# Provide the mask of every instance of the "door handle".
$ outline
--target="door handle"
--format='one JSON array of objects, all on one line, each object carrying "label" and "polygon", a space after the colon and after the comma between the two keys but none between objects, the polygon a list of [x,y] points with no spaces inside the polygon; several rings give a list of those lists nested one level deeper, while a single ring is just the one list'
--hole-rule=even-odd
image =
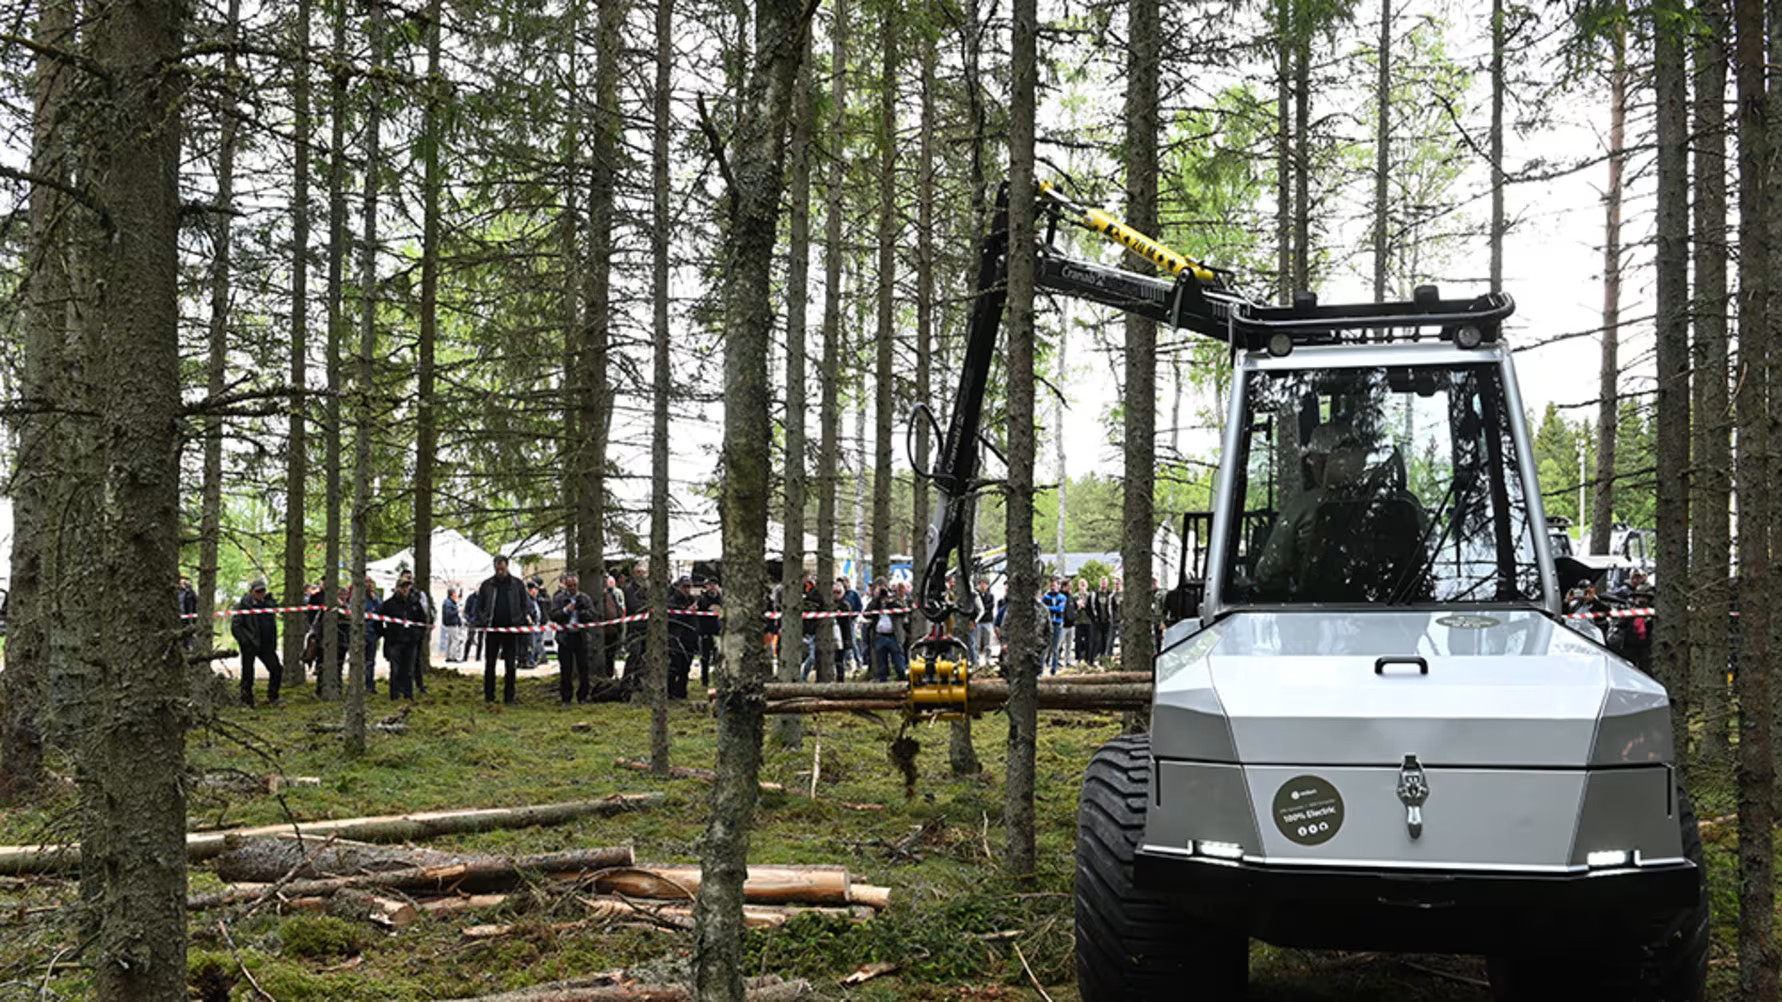
[{"label": "door handle", "polygon": [[1416,665],[1420,670],[1420,674],[1426,677],[1429,673],[1429,667],[1426,659],[1420,656],[1386,656],[1378,658],[1375,665],[1375,675],[1385,675],[1385,668],[1389,665]]}]

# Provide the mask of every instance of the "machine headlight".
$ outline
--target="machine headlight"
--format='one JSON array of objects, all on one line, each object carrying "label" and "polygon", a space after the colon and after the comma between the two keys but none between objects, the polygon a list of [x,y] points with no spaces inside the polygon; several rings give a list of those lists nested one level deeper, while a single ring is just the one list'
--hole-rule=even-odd
[{"label": "machine headlight", "polygon": [[1217,859],[1238,860],[1242,858],[1245,852],[1241,845],[1228,842],[1205,840],[1191,840],[1188,845],[1188,849],[1193,854]]},{"label": "machine headlight", "polygon": [[1586,857],[1586,864],[1589,869],[1596,869],[1628,866],[1633,859],[1633,854],[1627,850],[1596,850],[1588,853]]}]

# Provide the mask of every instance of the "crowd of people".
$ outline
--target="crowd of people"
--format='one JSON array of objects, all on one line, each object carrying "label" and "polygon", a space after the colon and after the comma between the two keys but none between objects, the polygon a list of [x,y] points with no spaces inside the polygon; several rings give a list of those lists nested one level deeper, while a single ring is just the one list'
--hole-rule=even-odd
[{"label": "crowd of people", "polygon": [[[368,576],[363,587],[365,687],[376,693],[380,646],[390,700],[410,700],[425,692],[433,629],[439,629],[437,651],[446,664],[482,661],[485,702],[515,703],[518,672],[544,665],[554,644],[558,667],[558,699],[565,705],[628,698],[638,679],[624,667],[644,663],[648,649],[649,570],[646,562],[633,566],[623,586],[609,573],[591,595],[573,571],[565,572],[550,591],[541,577],[523,578],[513,573],[507,556],[496,556],[492,574],[471,591],[448,589],[438,608],[406,569],[386,596]],[[907,679],[916,603],[908,581],[873,580],[863,595],[845,575],[830,583],[828,609],[840,614],[803,620],[804,677],[814,672],[820,630],[831,630],[838,678]],[[1093,589],[1087,580],[1052,579],[1047,590],[1034,598],[1047,671],[1111,656],[1119,641],[1120,581],[1103,577]],[[670,699],[687,699],[695,660],[703,688],[721,657],[719,638],[723,592],[718,581],[682,576],[668,589],[667,688]],[[230,631],[240,651],[240,701],[254,706],[257,668],[265,667],[267,703],[278,703],[283,670],[278,653],[279,616],[265,580],[255,580],[235,606]],[[956,578],[948,577],[948,603],[955,611],[950,621],[927,635],[950,634],[975,669],[1004,660],[1008,596],[996,596],[987,577],[962,592]],[[324,603],[321,585],[306,585],[304,667],[320,669],[328,623],[334,622],[339,665],[348,664],[351,588],[340,588],[333,604]],[[777,658],[782,617],[826,609],[814,575],[806,574],[801,594],[789,602],[780,584],[770,594],[766,638]],[[182,577],[177,598],[182,613],[196,614],[197,595]]]}]

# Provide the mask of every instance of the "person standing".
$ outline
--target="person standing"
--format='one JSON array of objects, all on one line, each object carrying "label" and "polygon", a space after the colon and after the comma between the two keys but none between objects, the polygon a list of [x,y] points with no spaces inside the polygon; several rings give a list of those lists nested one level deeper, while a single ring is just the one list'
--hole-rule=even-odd
[{"label": "person standing", "polygon": [[872,601],[865,607],[865,621],[872,636],[873,662],[876,667],[877,681],[882,682],[888,681],[889,669],[895,669],[898,681],[907,679],[908,663],[905,647],[905,633],[907,629],[907,611],[882,581],[875,582]]},{"label": "person standing", "polygon": [[255,705],[254,689],[255,661],[265,663],[268,678],[267,701],[270,706],[278,704],[282,670],[277,651],[277,622],[273,613],[262,611],[274,608],[265,580],[254,580],[246,594],[237,602],[231,624],[231,633],[238,645],[241,657],[240,691],[242,704],[251,707]]},{"label": "person standing", "polygon": [[837,680],[845,680],[850,666],[864,662],[858,642],[858,617],[863,608],[861,597],[852,587],[846,576],[837,576],[836,581],[837,589],[836,610],[852,613],[838,618],[841,640],[836,675]]},{"label": "person standing", "polygon": [[997,615],[997,603],[991,591],[988,579],[980,577],[977,581],[975,595],[978,607],[972,642],[976,665],[981,666],[988,664],[994,647],[994,625]]},{"label": "person standing", "polygon": [[615,677],[617,663],[622,651],[624,635],[624,624],[617,622],[626,615],[626,599],[612,575],[607,573],[603,578],[603,619],[605,624],[602,628],[601,638],[604,645],[604,659],[598,670],[601,678],[610,679]]},{"label": "person standing", "polygon": [[[480,584],[477,592],[478,626],[496,628],[524,627],[530,625],[528,596],[523,581],[509,573],[509,559],[504,555],[497,555],[493,560],[494,574]],[[495,665],[498,658],[504,661],[503,703],[514,704],[517,669],[516,660],[521,634],[508,632],[487,633],[484,642],[484,691],[486,704],[495,702]]]},{"label": "person standing", "polygon": [[177,588],[177,605],[185,632],[183,643],[185,649],[190,652],[196,648],[196,634],[200,628],[209,629],[210,623],[198,624],[198,601],[196,593],[187,577],[181,576]]},{"label": "person standing", "polygon": [[677,613],[697,610],[697,598],[692,594],[692,578],[683,576],[676,583],[675,589],[670,593],[668,604],[669,659],[668,698],[685,700],[688,696],[688,685],[693,657],[699,646],[696,617]]},{"label": "person standing", "polygon": [[698,597],[697,610],[713,614],[699,618],[701,687],[709,686],[710,671],[717,666],[720,646],[722,596],[720,584],[714,579],[708,579],[704,582],[703,593]]},{"label": "person standing", "polygon": [[409,580],[411,595],[419,605],[422,613],[421,623],[412,652],[412,663],[409,677],[416,692],[425,695],[427,691],[425,680],[426,671],[430,666],[431,632],[438,618],[434,603],[426,588],[414,586],[412,571],[402,570],[401,577]]},{"label": "person standing", "polygon": [[479,622],[478,595],[476,591],[471,591],[465,597],[461,605],[461,615],[466,629],[462,653],[460,657],[460,661],[480,660],[482,656],[484,633],[474,627]]},{"label": "person standing", "polygon": [[573,695],[576,702],[585,703],[590,699],[592,686],[589,657],[589,630],[586,625],[596,621],[593,599],[579,589],[579,576],[573,571],[563,575],[560,589],[551,597],[550,620],[560,628],[557,634],[557,649],[560,673],[559,684],[560,703],[568,706]]},{"label": "person standing", "polygon": [[[637,561],[624,591],[626,616],[643,614],[649,610],[648,565],[646,561]],[[625,669],[626,675],[643,672],[648,623],[647,619],[627,624],[626,639]]]},{"label": "person standing", "polygon": [[405,571],[399,576],[393,592],[382,604],[381,613],[386,619],[383,625],[385,655],[390,665],[389,698],[394,701],[400,698],[413,701],[415,694],[420,649],[425,646],[425,637],[427,609],[414,586],[412,575]]},{"label": "person standing", "polygon": [[456,589],[448,589],[447,595],[441,606],[441,628],[440,649],[444,659],[447,663],[458,661],[462,642],[463,622]]},{"label": "person standing", "polygon": [[1066,628],[1066,611],[1069,604],[1069,596],[1063,591],[1061,578],[1052,577],[1048,590],[1039,597],[1047,612],[1044,622],[1050,623],[1044,666],[1048,674],[1055,675],[1062,659],[1067,635]]}]

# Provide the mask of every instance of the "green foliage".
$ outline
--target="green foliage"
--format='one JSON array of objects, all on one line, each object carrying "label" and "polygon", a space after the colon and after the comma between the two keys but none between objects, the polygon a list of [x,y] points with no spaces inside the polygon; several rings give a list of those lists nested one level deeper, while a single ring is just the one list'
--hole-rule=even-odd
[{"label": "green foliage", "polygon": [[335,916],[298,914],[285,919],[279,929],[281,952],[293,957],[316,958],[335,956],[350,956],[360,952],[365,942],[365,936],[359,927]]}]

